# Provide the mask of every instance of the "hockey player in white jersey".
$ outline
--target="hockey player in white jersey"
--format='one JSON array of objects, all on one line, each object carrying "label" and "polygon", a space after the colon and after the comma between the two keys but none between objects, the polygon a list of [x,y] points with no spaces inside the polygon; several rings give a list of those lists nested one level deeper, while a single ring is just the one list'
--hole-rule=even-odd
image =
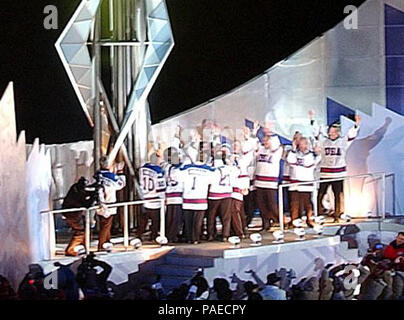
[{"label": "hockey player in white jersey", "polygon": [[283,148],[280,144],[273,146],[271,136],[265,136],[263,140],[263,146],[258,151],[256,157],[255,183],[257,204],[261,214],[263,230],[269,230],[271,226],[271,219],[274,223],[279,221],[278,213],[278,209],[276,195],[277,195],[278,183],[280,168],[280,162],[283,151]]},{"label": "hockey player in white jersey", "polygon": [[[241,155],[244,156],[245,161],[248,163],[247,168],[247,172],[249,176],[250,183],[248,193],[243,197],[243,201],[244,209],[246,216],[246,221],[245,223],[247,227],[252,221],[254,215],[254,211],[257,209],[256,200],[256,189],[254,185],[255,163],[255,156],[260,146],[259,140],[256,136],[259,126],[258,122],[253,123],[247,120],[243,130],[243,136],[241,142]],[[247,126],[248,121],[251,127]]]},{"label": "hockey player in white jersey", "polygon": [[[291,183],[310,181],[316,180],[314,175],[316,167],[321,159],[320,148],[316,147],[314,152],[310,151],[309,146],[308,139],[304,137],[300,137],[298,144],[298,150],[290,150],[286,159],[291,169]],[[301,210],[303,209],[306,211],[307,219],[307,224],[309,227],[313,227],[311,222],[312,212],[312,203],[311,199],[314,186],[312,182],[312,184],[289,186],[291,219],[294,220],[299,218],[302,214]]]},{"label": "hockey player in white jersey", "polygon": [[[126,184],[126,178],[123,174],[124,163],[118,163],[113,169],[107,157],[103,156],[100,160],[100,166],[101,168],[96,174],[102,187],[100,190],[100,200],[101,204],[110,204],[116,202],[116,192],[124,188]],[[110,243],[111,231],[113,217],[117,212],[117,208],[109,208],[103,207],[96,212],[99,216],[100,226],[98,248],[99,251],[104,250],[104,243]]]},{"label": "hockey player in white jersey", "polygon": [[235,167],[229,164],[221,147],[217,145],[214,155],[213,167],[215,168],[215,177],[209,189],[208,199],[208,241],[214,240],[216,235],[216,217],[219,216],[222,222],[222,241],[226,242],[230,234],[232,212],[231,214],[231,210],[233,185],[239,170]]},{"label": "hockey player in white jersey", "polygon": [[285,145],[284,148],[283,157],[281,157],[285,160],[284,163],[282,179],[282,183],[290,183],[292,171],[293,169],[288,162],[287,159],[288,154],[292,151],[296,151],[298,147],[298,141],[302,138],[302,134],[300,132],[296,131],[293,137],[292,144],[290,145]]},{"label": "hockey player in white jersey", "polygon": [[[161,161],[155,152],[150,157],[150,162],[144,164],[139,170],[139,180],[141,196],[143,200],[155,200],[164,199],[165,195],[166,185],[164,171],[159,164]],[[136,236],[140,238],[145,233],[149,217],[152,221],[151,230],[151,240],[154,240],[158,234],[160,222],[160,215],[161,201],[147,202],[142,207],[142,213],[141,211],[139,226],[136,232]]]},{"label": "hockey player in white jersey", "polygon": [[164,156],[165,164],[163,168],[165,172],[166,184],[166,191],[165,195],[166,199],[166,235],[170,243],[171,242],[177,242],[178,238],[177,237],[183,224],[182,198],[183,190],[183,185],[180,179],[180,169],[182,166],[181,159],[178,150],[173,147],[169,147],[164,152]]},{"label": "hockey player in white jersey", "polygon": [[240,143],[237,139],[234,143],[234,153],[231,160],[233,165],[238,169],[238,175],[235,179],[233,184],[232,201],[232,205],[231,228],[233,233],[241,238],[245,237],[247,230],[247,219],[244,207],[244,198],[249,192],[250,182],[250,178],[248,174],[248,169],[249,161],[248,156],[243,155]]},{"label": "hockey player in white jersey", "polygon": [[[296,131],[293,137],[292,144],[290,145],[285,145],[282,157],[283,161],[282,183],[283,184],[287,184],[292,182],[291,179],[291,175],[293,175],[293,167],[288,163],[287,158],[290,152],[294,151],[295,153],[298,147],[298,143],[302,135],[299,131]],[[287,188],[287,202],[289,214],[291,211],[291,196],[289,188]]]},{"label": "hockey player in white jersey", "polygon": [[208,191],[210,186],[215,178],[214,173],[215,169],[201,162],[195,162],[197,163],[188,164],[181,167],[179,178],[183,187],[183,201],[182,205],[185,228],[185,234],[187,242],[197,244],[199,243],[200,239],[204,216],[208,208]]},{"label": "hockey player in white jersey", "polygon": [[[328,128],[328,132],[326,135],[320,127],[315,125],[315,122],[313,118],[314,112],[310,111],[309,115],[311,120],[315,136],[322,151],[321,154],[322,159],[320,165],[320,179],[341,178],[347,176],[346,167],[346,157],[347,151],[358,134],[361,119],[360,115],[355,115],[355,124],[348,132],[347,136],[341,137],[340,126],[336,125],[333,125]],[[327,191],[328,187],[331,185],[335,198],[334,222],[339,222],[339,218],[342,214],[341,205],[343,198],[343,180],[338,181],[322,183],[320,185],[318,197],[318,202],[319,214],[323,213],[322,199]]]}]

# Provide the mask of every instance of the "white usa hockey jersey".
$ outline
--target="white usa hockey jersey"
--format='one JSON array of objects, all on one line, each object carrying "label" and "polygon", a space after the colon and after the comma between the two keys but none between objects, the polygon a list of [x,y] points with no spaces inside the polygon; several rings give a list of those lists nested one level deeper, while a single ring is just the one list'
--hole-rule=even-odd
[{"label": "white usa hockey jersey", "polygon": [[183,185],[180,179],[180,170],[183,164],[172,165],[174,164],[169,164],[165,167],[166,187],[166,191],[165,195],[166,199],[166,205],[177,204],[182,204]]},{"label": "white usa hockey jersey", "polygon": [[208,207],[208,193],[209,187],[213,182],[216,177],[214,173],[215,169],[199,162],[194,164],[187,164],[180,168],[180,180],[182,184],[183,188],[183,201],[182,208],[185,210],[206,210]]},{"label": "white usa hockey jersey", "polygon": [[[166,183],[164,171],[160,166],[153,164],[147,163],[139,169],[139,177],[141,190],[141,196],[143,200],[149,200],[164,199],[166,187]],[[159,209],[161,206],[161,202],[155,201],[156,202],[145,203],[144,207],[148,209]]]},{"label": "white usa hockey jersey", "polygon": [[[291,171],[290,182],[293,183],[297,182],[314,181],[315,179],[315,171],[316,167],[321,160],[321,156],[317,156],[312,152],[302,153],[301,151],[297,151],[291,150],[288,154],[287,159],[286,159],[292,170]],[[308,192],[312,192],[314,188],[314,184],[309,184],[307,185],[302,185],[290,186],[289,189],[291,191]]]},{"label": "white usa hockey jersey", "polygon": [[254,183],[255,187],[262,188],[278,189],[278,183],[280,168],[280,162],[283,150],[282,146],[280,144],[277,148],[273,149],[266,149],[263,145],[258,151],[256,157],[256,166]]},{"label": "white usa hockey jersey", "polygon": [[244,198],[243,191],[245,189],[249,189],[250,183],[250,177],[248,173],[248,166],[247,159],[243,156],[239,156],[241,157],[236,157],[233,164],[238,170],[238,175],[234,181],[233,186],[232,198],[241,201],[243,201],[243,196]]},{"label": "white usa hockey jersey", "polygon": [[334,140],[332,140],[322,134],[319,134],[318,137],[319,144],[322,150],[321,153],[320,174],[320,178],[338,178],[345,177],[347,169],[346,166],[346,157],[347,151],[350,146],[357,135],[360,127],[353,126],[348,132],[347,136],[338,138]]},{"label": "white usa hockey jersey", "polygon": [[239,171],[237,167],[230,165],[225,164],[220,159],[219,161],[215,160],[214,163],[215,167],[214,178],[211,185],[209,190],[208,199],[213,200],[218,200],[232,197],[231,196],[233,191],[233,186],[238,175],[239,175]]},{"label": "white usa hockey jersey", "polygon": [[[101,203],[108,204],[115,203],[117,199],[116,198],[116,191],[120,190],[124,188],[126,184],[126,177],[123,175],[119,175],[111,172],[107,170],[100,170],[99,172],[100,180],[103,186],[100,190],[100,199]],[[106,218],[117,213],[117,208],[108,208],[105,210],[100,210],[96,213],[103,216]]]},{"label": "white usa hockey jersey", "polygon": [[247,173],[249,177],[249,188],[251,192],[255,189],[254,183],[255,163],[255,155],[259,148],[259,142],[258,138],[253,138],[251,137],[241,142],[242,146],[242,154],[243,160],[246,164],[246,167]]},{"label": "white usa hockey jersey", "polygon": [[287,160],[287,158],[290,152],[292,152],[293,146],[291,145],[285,145],[285,149],[286,155],[284,159],[285,160],[283,163],[283,168],[282,183],[290,183],[293,169],[290,164]]}]

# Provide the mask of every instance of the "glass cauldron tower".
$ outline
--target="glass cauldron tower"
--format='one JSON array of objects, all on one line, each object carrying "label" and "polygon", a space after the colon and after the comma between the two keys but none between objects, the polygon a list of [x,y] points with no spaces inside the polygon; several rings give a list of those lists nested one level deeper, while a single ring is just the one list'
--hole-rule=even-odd
[{"label": "glass cauldron tower", "polygon": [[[134,178],[135,170],[147,157],[151,121],[147,100],[149,93],[174,45],[173,35],[171,29],[167,8],[164,0],[82,0],[55,45],[83,110],[94,132],[94,170],[98,169],[100,156],[106,155],[112,163],[115,159],[126,161],[127,174]],[[128,185],[129,201],[134,198],[134,184]]]}]

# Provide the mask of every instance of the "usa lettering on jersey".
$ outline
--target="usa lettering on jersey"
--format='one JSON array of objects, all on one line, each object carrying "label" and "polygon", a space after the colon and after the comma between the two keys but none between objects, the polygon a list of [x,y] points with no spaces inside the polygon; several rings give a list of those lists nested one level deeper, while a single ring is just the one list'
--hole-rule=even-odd
[{"label": "usa lettering on jersey", "polygon": [[325,151],[325,155],[328,156],[341,156],[342,154],[341,148],[337,147],[326,147],[324,151]]},{"label": "usa lettering on jersey", "polygon": [[280,169],[280,162],[283,151],[283,149],[280,145],[277,149],[266,149],[265,147],[261,147],[257,155],[257,160],[256,165],[254,186],[262,188],[278,189],[278,181]]}]

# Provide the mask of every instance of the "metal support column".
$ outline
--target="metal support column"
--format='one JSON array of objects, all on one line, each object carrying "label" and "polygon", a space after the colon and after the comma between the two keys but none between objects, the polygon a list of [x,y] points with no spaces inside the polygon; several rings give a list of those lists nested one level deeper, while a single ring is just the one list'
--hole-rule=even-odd
[{"label": "metal support column", "polygon": [[93,47],[92,46],[93,54],[93,81],[92,85],[93,95],[93,119],[94,125],[93,129],[94,147],[94,171],[98,171],[100,167],[101,149],[101,120],[100,99],[100,95],[98,83],[98,79],[100,75],[101,71],[101,66],[100,62],[101,56],[99,40],[100,40],[100,30],[101,14],[99,9],[94,22]]}]

